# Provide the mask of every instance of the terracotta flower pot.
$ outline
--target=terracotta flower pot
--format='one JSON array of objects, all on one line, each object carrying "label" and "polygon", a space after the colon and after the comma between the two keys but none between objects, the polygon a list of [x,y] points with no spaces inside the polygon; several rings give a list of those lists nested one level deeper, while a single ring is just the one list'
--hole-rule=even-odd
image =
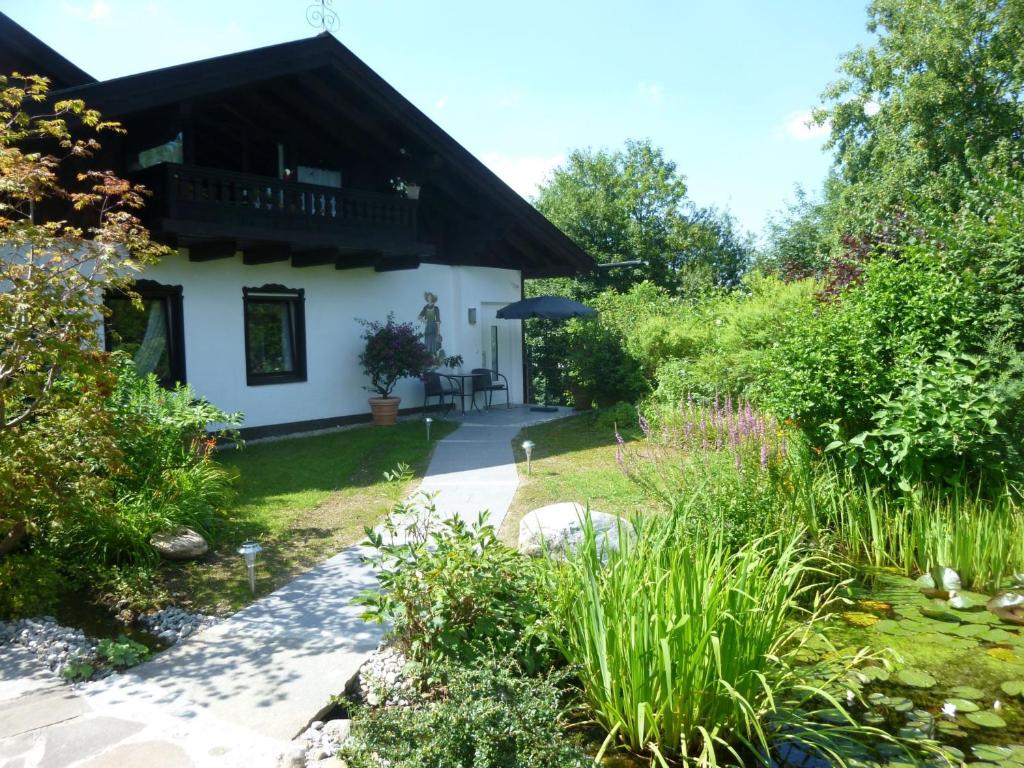
[{"label": "terracotta flower pot", "polygon": [[386,426],[394,425],[397,419],[401,398],[397,397],[372,397],[368,399],[371,409],[373,423],[377,425]]}]

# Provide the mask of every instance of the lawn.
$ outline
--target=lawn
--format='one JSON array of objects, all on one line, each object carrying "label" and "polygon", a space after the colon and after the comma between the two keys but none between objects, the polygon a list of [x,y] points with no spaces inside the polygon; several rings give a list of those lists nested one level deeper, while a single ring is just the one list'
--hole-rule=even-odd
[{"label": "lawn", "polygon": [[[396,497],[411,489],[386,482],[383,474],[402,462],[410,467],[414,484],[423,476],[430,454],[423,424],[415,419],[385,429],[367,426],[309,436],[252,444],[238,450],[226,450],[218,456],[220,461],[238,472],[238,495],[227,525],[206,559],[169,570],[170,588],[178,593],[176,600],[195,609],[222,613],[236,610],[252,599],[237,549],[242,540],[259,540],[264,547],[257,570],[257,595],[266,594],[361,538],[366,526],[376,524]],[[441,439],[456,427],[450,422],[434,421],[431,440]]]},{"label": "lawn", "polygon": [[[639,487],[622,473],[616,464],[614,427],[606,413],[589,412],[524,429],[513,442],[521,482],[500,532],[501,538],[514,545],[518,537],[519,522],[526,513],[541,506],[562,501],[576,501],[595,510],[626,517],[658,508],[657,502],[647,497]],[[532,474],[527,475],[526,458],[521,446],[527,438],[535,443],[532,462]],[[628,442],[640,436],[638,430],[627,428],[620,424],[619,431]]]}]

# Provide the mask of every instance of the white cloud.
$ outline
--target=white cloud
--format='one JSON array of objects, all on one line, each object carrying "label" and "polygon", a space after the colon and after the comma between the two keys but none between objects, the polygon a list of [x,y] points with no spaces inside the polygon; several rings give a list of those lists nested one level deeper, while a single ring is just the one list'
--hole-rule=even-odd
[{"label": "white cloud", "polygon": [[874,100],[869,100],[864,105],[863,109],[865,116],[872,117],[879,113],[881,109],[880,103]]},{"label": "white cloud", "polygon": [[549,156],[535,155],[509,156],[494,152],[485,152],[480,157],[483,162],[513,189],[525,198],[536,196],[538,186],[547,179],[553,169],[565,162],[565,156],[560,154]]},{"label": "white cloud", "polygon": [[104,0],[95,0],[89,7],[66,2],[61,3],[64,11],[73,15],[91,20],[97,20],[109,17],[112,11],[112,7]]},{"label": "white cloud", "polygon": [[831,126],[828,121],[820,125],[813,122],[813,116],[810,110],[791,112],[786,117],[779,131],[780,135],[799,141],[818,140],[828,137],[831,131]]},{"label": "white cloud", "polygon": [[654,83],[650,83],[641,81],[637,86],[637,93],[645,100],[653,104],[659,104],[663,101],[664,95],[664,88],[660,84]]},{"label": "white cloud", "polygon": [[444,95],[437,99],[434,105],[435,109],[439,111],[443,110],[446,106],[448,101],[448,96]]}]

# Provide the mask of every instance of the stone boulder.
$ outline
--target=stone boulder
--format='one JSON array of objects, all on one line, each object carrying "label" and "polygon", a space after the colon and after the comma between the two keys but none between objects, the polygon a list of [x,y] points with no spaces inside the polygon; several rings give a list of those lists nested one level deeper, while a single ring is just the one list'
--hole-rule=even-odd
[{"label": "stone boulder", "polygon": [[162,557],[169,560],[180,561],[196,559],[206,554],[209,548],[208,544],[202,536],[190,528],[183,527],[172,530],[155,534],[150,538],[150,543]]},{"label": "stone boulder", "polygon": [[[546,549],[549,555],[561,556],[579,547],[584,537],[582,521],[586,514],[586,507],[574,502],[560,502],[536,509],[526,514],[519,524],[518,551],[533,556],[540,556]],[[635,533],[631,524],[626,519],[591,509],[590,516],[598,541],[598,545],[602,550],[615,551],[619,550],[620,532],[632,537]]]}]

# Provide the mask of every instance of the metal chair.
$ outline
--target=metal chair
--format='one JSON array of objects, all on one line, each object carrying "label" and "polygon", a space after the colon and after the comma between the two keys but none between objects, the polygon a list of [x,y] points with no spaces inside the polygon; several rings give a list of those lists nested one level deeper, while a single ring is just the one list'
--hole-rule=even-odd
[{"label": "metal chair", "polygon": [[472,369],[474,398],[477,391],[485,393],[485,401],[488,408],[492,405],[494,393],[504,391],[506,395],[506,407],[510,409],[510,392],[507,378],[502,374],[487,368]]},{"label": "metal chair", "polygon": [[[438,398],[438,407],[443,408],[443,413],[448,413],[454,406],[454,399],[455,391],[451,385],[451,382],[437,372],[429,371],[424,374],[422,378],[424,386],[424,400],[423,409],[426,410],[430,398],[434,397]],[[446,396],[451,396],[450,402],[445,402]]]}]

